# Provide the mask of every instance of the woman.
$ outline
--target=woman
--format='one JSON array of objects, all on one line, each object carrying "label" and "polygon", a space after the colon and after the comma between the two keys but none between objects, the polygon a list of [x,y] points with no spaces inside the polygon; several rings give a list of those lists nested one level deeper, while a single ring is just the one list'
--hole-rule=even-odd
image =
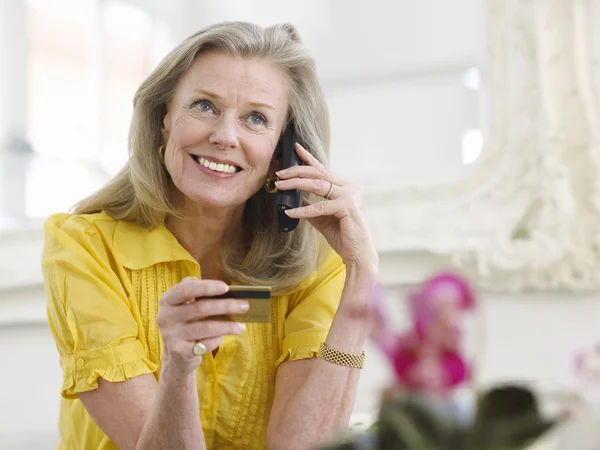
[{"label": "woman", "polygon": [[[358,189],[330,173],[326,166],[329,135],[327,111],[313,63],[292,25],[280,25],[264,29],[246,22],[215,25],[189,37],[165,58],[136,92],[130,135],[130,160],[124,169],[102,190],[80,203],[72,215],[58,214],[47,220],[43,264],[48,300],[48,315],[64,373],[60,421],[61,449],[159,449],[312,448],[346,426],[353,406],[366,333],[365,324],[354,312],[365,307],[371,288],[376,281],[378,260],[369,235]],[[249,307],[245,300],[209,298],[226,293],[230,284],[271,285],[274,293],[271,324],[244,324],[218,319],[228,314],[243,314]],[[272,181],[278,189],[304,191],[304,206],[288,211],[290,217],[302,219],[296,231],[281,233],[276,220]],[[292,118],[304,147],[295,148],[304,165],[281,170],[275,144]]]}]

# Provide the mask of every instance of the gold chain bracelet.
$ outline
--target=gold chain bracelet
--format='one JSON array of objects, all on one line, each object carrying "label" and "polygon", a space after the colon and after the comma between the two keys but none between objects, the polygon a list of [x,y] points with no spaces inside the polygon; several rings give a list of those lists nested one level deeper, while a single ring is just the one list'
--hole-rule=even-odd
[{"label": "gold chain bracelet", "polygon": [[332,363],[344,366],[362,369],[364,365],[366,354],[364,350],[360,355],[351,354],[339,351],[328,346],[324,343],[321,343],[317,357]]}]

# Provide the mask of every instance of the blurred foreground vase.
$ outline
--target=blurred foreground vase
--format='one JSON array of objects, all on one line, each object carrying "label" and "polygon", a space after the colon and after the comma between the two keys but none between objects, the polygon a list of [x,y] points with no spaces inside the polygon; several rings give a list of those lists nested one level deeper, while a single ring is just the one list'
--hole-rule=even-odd
[{"label": "blurred foreground vase", "polygon": [[352,437],[349,441],[322,448],[324,450],[385,450],[391,449],[408,450],[519,450],[528,449],[538,439],[558,423],[555,419],[544,419],[540,413],[536,399],[531,390],[515,385],[507,385],[497,387],[483,393],[477,402],[474,419],[468,422],[464,422],[464,416],[454,409],[447,399],[425,395],[401,394],[386,399],[382,406],[377,425],[365,433]]}]

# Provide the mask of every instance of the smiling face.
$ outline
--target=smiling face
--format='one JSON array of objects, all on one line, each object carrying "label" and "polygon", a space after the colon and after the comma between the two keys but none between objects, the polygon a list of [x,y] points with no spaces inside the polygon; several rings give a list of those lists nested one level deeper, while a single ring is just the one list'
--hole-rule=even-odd
[{"label": "smiling face", "polygon": [[274,151],[286,119],[288,107],[287,79],[285,73],[275,66],[263,60],[235,57],[215,51],[200,54],[177,83],[174,95],[167,106],[167,113],[163,122],[162,137],[165,144],[165,165],[175,186],[186,198],[201,206],[222,208],[235,207],[243,204],[262,187],[269,173]]}]

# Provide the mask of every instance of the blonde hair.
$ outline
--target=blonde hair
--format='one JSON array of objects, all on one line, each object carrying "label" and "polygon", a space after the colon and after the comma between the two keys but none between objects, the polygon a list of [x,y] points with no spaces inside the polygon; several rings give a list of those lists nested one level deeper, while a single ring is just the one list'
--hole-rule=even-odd
[{"label": "blonde hair", "polygon": [[[299,138],[310,152],[326,166],[329,146],[329,120],[325,99],[317,78],[314,61],[307,51],[294,27],[286,23],[264,28],[246,22],[226,22],[207,27],[186,39],[166,56],[137,90],[134,99],[134,108],[129,137],[129,160],[123,169],[104,187],[75,206],[74,213],[86,214],[104,211],[116,219],[129,221],[148,228],[160,226],[169,215],[178,214],[169,201],[171,182],[158,150],[162,140],[160,132],[167,109],[167,103],[174,94],[177,81],[190,66],[199,53],[212,50],[238,57],[262,59],[282,69],[289,79],[289,105],[288,120],[294,120]],[[245,207],[244,226],[253,234],[249,252],[230,244],[223,246],[221,256],[221,269],[225,277],[243,284],[272,286],[276,292],[292,289],[315,270],[327,251],[323,239],[305,220],[301,220],[296,230],[289,233],[280,232],[275,213],[275,197],[262,189],[248,200]],[[304,194],[310,200],[315,200],[314,196]]]}]

